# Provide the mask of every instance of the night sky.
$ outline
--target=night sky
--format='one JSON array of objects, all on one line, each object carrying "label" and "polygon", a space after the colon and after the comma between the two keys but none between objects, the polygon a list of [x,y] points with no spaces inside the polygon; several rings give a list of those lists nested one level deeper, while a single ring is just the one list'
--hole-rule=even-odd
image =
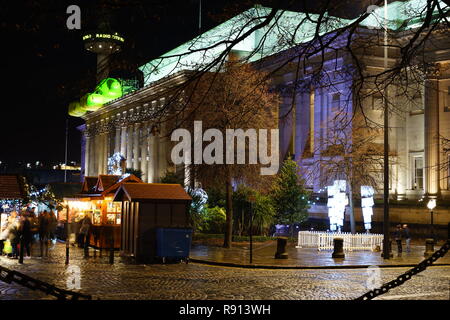
[{"label": "night sky", "polygon": [[[123,35],[126,41],[122,52],[115,55],[114,59],[122,64],[126,70],[131,70],[192,38],[198,34],[198,16],[199,0],[171,1],[158,0],[146,1],[129,0],[115,1],[64,1],[60,0],[18,1],[3,1],[0,8],[2,37],[1,79],[2,83],[0,161],[12,163],[20,161],[25,162],[64,162],[64,156],[66,119],[69,119],[69,145],[68,160],[80,162],[80,132],[75,128],[83,123],[82,119],[67,116],[67,105],[95,87],[96,65],[96,55],[84,50],[81,38],[82,33],[94,29],[100,17],[108,16],[111,27]],[[202,9],[203,32],[256,3],[270,6],[270,1],[202,0]],[[66,29],[67,6],[77,4],[81,9],[81,30],[70,30]],[[309,1],[314,8],[318,1]]]}]

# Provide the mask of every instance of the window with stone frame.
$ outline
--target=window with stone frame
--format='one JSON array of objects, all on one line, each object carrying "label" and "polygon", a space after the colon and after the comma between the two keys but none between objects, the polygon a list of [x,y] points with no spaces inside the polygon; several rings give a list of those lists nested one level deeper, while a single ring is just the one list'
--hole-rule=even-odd
[{"label": "window with stone frame", "polygon": [[415,190],[423,190],[424,186],[424,161],[423,156],[413,156],[412,159],[412,189]]},{"label": "window with stone frame", "polygon": [[410,115],[414,115],[423,114],[424,112],[424,98],[422,90],[415,90],[409,99],[410,100],[408,104],[409,104]]},{"label": "window with stone frame", "polygon": [[444,93],[444,112],[450,112],[450,87],[447,87],[447,89]]},{"label": "window with stone frame", "polygon": [[377,111],[382,111],[383,109],[383,98],[381,94],[376,94],[372,95],[372,107],[371,105],[372,110]]},{"label": "window with stone frame", "polygon": [[447,154],[447,177],[446,175],[447,181],[447,190],[450,190],[450,154]]},{"label": "window with stone frame", "polygon": [[341,93],[334,93],[332,94],[331,107],[331,111],[334,117],[335,116],[340,112]]}]

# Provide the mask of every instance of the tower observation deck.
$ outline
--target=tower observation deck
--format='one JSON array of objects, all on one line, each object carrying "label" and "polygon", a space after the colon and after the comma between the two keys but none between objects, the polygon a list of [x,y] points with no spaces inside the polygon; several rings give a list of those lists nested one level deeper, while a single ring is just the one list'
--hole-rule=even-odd
[{"label": "tower observation deck", "polygon": [[84,34],[82,38],[84,45],[85,49],[96,54],[97,54],[97,82],[101,81],[109,76],[109,59],[110,55],[120,52],[123,44],[125,40],[122,35],[117,32],[111,31],[107,23],[102,23],[99,28],[95,31],[89,32]]}]

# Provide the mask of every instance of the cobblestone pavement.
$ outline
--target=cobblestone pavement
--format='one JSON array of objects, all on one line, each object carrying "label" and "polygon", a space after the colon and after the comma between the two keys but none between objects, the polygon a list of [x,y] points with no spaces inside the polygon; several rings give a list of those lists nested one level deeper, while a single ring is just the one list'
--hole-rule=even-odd
[{"label": "cobblestone pavement", "polygon": [[[177,299],[276,299],[307,300],[350,299],[358,297],[367,291],[366,284],[368,277],[365,269],[288,270],[245,269],[209,266],[198,264],[132,265],[121,263],[117,257],[115,265],[109,265],[107,256],[84,259],[80,249],[71,249],[71,265],[78,266],[81,272],[80,284],[81,292],[93,295],[94,299],[162,299],[166,300]],[[403,285],[378,298],[381,299],[431,299],[450,300],[450,267],[431,267]],[[61,288],[67,288],[67,267],[64,263],[65,246],[59,243],[51,253],[51,257],[42,259],[34,258],[24,260],[24,265],[19,265],[17,261],[0,256],[0,265],[22,272],[28,275],[53,284]],[[0,299],[54,299],[42,293],[33,291],[15,284],[0,283]],[[380,268],[382,282],[387,282],[407,270],[407,268]]]},{"label": "cobblestone pavement", "polygon": [[[397,247],[393,248],[393,258],[386,260],[382,258],[380,252],[364,251],[345,251],[345,260],[332,258],[332,250],[319,251],[314,248],[296,248],[296,244],[292,243],[288,244],[286,250],[288,254],[288,259],[274,259],[274,255],[277,249],[276,241],[271,241],[264,243],[255,243],[253,253],[253,265],[265,265],[291,267],[345,266],[363,265],[367,266],[374,265],[408,265],[417,264],[424,259],[425,246],[421,243],[412,244],[410,253],[405,252],[405,247],[402,247],[404,251],[400,257],[397,253]],[[249,246],[236,246],[230,249],[226,249],[220,246],[202,245],[196,244],[192,246],[190,257],[198,260],[230,263],[237,264],[249,264]],[[450,254],[439,259],[436,263],[441,264],[450,264]],[[434,245],[436,250],[442,246],[442,240],[438,245]]]}]

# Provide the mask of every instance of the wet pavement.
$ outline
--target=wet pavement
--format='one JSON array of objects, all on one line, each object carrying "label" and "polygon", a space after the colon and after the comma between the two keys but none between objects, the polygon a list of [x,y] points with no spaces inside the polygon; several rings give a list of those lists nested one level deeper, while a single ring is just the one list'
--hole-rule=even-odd
[{"label": "wet pavement", "polygon": [[[79,278],[80,292],[92,295],[94,299],[171,300],[189,300],[258,299],[276,300],[280,299],[303,300],[353,299],[368,291],[368,269],[319,269],[315,270],[255,269],[234,268],[191,263],[137,265],[121,263],[117,252],[114,266],[110,264],[107,255],[93,257],[91,249],[91,258],[83,258],[83,250],[72,247],[70,251],[71,257],[69,266],[65,266],[65,245],[60,243],[50,252],[50,257],[41,259],[34,257],[25,260],[21,266],[18,261],[0,257],[0,265],[26,274],[64,289],[71,289],[68,280],[74,275],[69,272],[70,268],[79,268]],[[419,299],[446,300],[450,299],[450,267],[441,266],[429,268],[401,286],[393,290],[377,299]],[[16,284],[7,284],[0,281],[0,300],[55,299],[41,292],[28,289]],[[401,267],[393,268],[380,268],[380,282],[388,282],[409,269]],[[37,253],[35,247],[33,253]]]},{"label": "wet pavement", "polygon": [[[394,247],[393,251],[393,258],[389,259],[382,259],[381,252],[363,251],[345,251],[345,259],[332,259],[332,250],[322,251],[311,248],[296,248],[296,243],[288,243],[286,250],[288,254],[288,259],[275,259],[276,245],[276,241],[269,241],[264,243],[255,243],[253,249],[253,261],[252,265],[260,266],[287,267],[335,267],[368,266],[372,265],[383,266],[412,265],[420,263],[424,258],[425,246],[417,244],[411,246],[411,253],[403,252],[400,257]],[[249,266],[250,264],[250,253],[249,246],[236,246],[230,249],[226,249],[219,246],[197,245],[192,246],[190,257],[196,261],[211,262]],[[436,261],[436,264],[450,264],[450,254],[448,254]],[[435,250],[439,249],[443,242],[435,246]]]}]

